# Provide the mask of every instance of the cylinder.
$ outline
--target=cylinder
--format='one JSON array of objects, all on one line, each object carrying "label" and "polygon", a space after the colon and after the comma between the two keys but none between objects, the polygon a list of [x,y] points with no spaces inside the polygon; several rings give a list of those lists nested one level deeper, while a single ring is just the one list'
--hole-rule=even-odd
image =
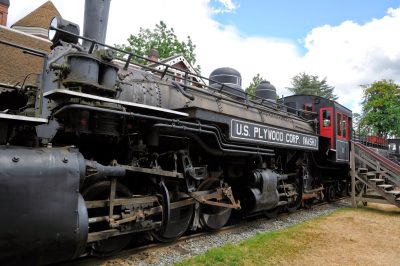
[{"label": "cylinder", "polygon": [[243,211],[243,212],[248,213],[253,213],[267,210],[272,209],[278,205],[279,201],[279,194],[277,190],[277,182],[279,175],[273,171],[269,169],[255,169],[251,174],[249,179],[249,183],[247,187],[241,189],[239,193],[239,197]]},{"label": "cylinder", "polygon": [[0,265],[37,265],[46,264],[73,259],[80,256],[85,250],[88,234],[88,215],[84,200],[79,192],[80,179],[85,175],[85,163],[82,155],[76,151],[60,148],[38,148],[34,149],[0,145],[0,210],[5,216],[0,219]]},{"label": "cylinder", "polygon": [[[87,38],[93,39],[101,43],[105,43],[110,5],[111,0],[86,0],[85,4],[84,23],[83,36]],[[91,46],[91,42],[84,41],[83,46],[87,48]]]}]

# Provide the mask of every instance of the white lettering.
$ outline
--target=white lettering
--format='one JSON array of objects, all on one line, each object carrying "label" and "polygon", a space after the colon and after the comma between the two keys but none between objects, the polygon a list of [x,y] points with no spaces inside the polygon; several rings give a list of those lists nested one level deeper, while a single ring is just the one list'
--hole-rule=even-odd
[{"label": "white lettering", "polygon": [[249,129],[248,125],[245,125],[244,128],[244,136],[247,136],[245,137],[249,136]]},{"label": "white lettering", "polygon": [[316,146],[316,139],[311,137],[303,137],[303,144],[309,146],[314,146],[312,147]]},{"label": "white lettering", "polygon": [[248,137],[249,135],[249,126],[247,125],[240,124],[236,124],[236,135],[243,136],[244,136]]},{"label": "white lettering", "polygon": [[232,124],[233,127],[231,133],[232,137],[236,137],[234,136],[245,138],[250,141],[257,142],[267,142],[281,144],[294,145],[306,147],[310,147],[314,148],[318,147],[318,141],[317,137],[289,131],[276,129],[260,125],[238,121],[233,121]]},{"label": "white lettering", "polygon": [[286,142],[289,143],[293,143],[297,144],[300,137],[298,135],[290,133],[287,133],[286,138]]}]

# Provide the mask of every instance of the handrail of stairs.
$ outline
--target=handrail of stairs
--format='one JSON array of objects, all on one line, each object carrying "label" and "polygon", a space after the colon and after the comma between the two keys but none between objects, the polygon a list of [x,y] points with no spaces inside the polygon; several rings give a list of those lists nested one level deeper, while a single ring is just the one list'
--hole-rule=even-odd
[{"label": "handrail of stairs", "polygon": [[378,161],[395,174],[399,176],[400,178],[400,166],[381,155],[373,151],[367,147],[359,143],[355,142],[353,142],[355,146],[367,154],[371,157]]}]

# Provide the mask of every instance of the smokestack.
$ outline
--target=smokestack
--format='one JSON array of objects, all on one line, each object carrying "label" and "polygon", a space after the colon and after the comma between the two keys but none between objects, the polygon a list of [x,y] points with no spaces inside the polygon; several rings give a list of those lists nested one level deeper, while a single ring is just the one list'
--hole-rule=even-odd
[{"label": "smokestack", "polygon": [[0,0],[0,25],[6,26],[7,24],[8,9],[10,5],[10,4],[9,0]]},{"label": "smokestack", "polygon": [[[83,36],[92,39],[102,43],[105,43],[107,28],[108,20],[110,5],[110,0],[85,0],[85,6],[84,23]],[[87,48],[90,47],[91,43],[84,40],[83,46]]]}]

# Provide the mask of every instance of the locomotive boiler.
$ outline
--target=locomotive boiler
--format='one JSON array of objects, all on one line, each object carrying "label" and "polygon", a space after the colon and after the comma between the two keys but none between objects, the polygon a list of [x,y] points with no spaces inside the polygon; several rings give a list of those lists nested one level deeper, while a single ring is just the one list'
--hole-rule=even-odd
[{"label": "locomotive boiler", "polygon": [[[45,59],[38,87],[23,88],[14,95],[20,99],[18,108],[9,109],[6,102],[0,109],[0,210],[5,216],[0,222],[0,264],[44,264],[73,259],[85,254],[104,256],[119,251],[135,239],[154,239],[160,241],[173,241],[190,229],[217,230],[225,225],[233,212],[240,216],[262,213],[271,215],[282,210],[293,211],[305,201],[323,198],[326,191],[332,200],[338,191],[347,189],[347,158],[335,156],[346,145],[350,132],[336,140],[323,126],[329,121],[332,133],[336,126],[333,107],[345,111],[347,120],[352,114],[336,103],[318,97],[292,98],[277,100],[276,90],[269,82],[262,82],[253,98],[245,94],[241,86],[241,74],[229,67],[219,68],[212,72],[209,79],[186,71],[183,78],[177,79],[171,72],[172,67],[165,64],[162,71],[147,65],[132,64],[134,55],[104,44],[110,1],[85,0],[84,35],[79,37],[79,26],[58,17],[51,21],[50,36],[53,46],[50,54],[6,43]],[[298,106],[310,100],[314,105],[309,109]],[[342,129],[347,126],[340,122],[338,126]],[[324,110],[332,111],[329,118]]]}]

